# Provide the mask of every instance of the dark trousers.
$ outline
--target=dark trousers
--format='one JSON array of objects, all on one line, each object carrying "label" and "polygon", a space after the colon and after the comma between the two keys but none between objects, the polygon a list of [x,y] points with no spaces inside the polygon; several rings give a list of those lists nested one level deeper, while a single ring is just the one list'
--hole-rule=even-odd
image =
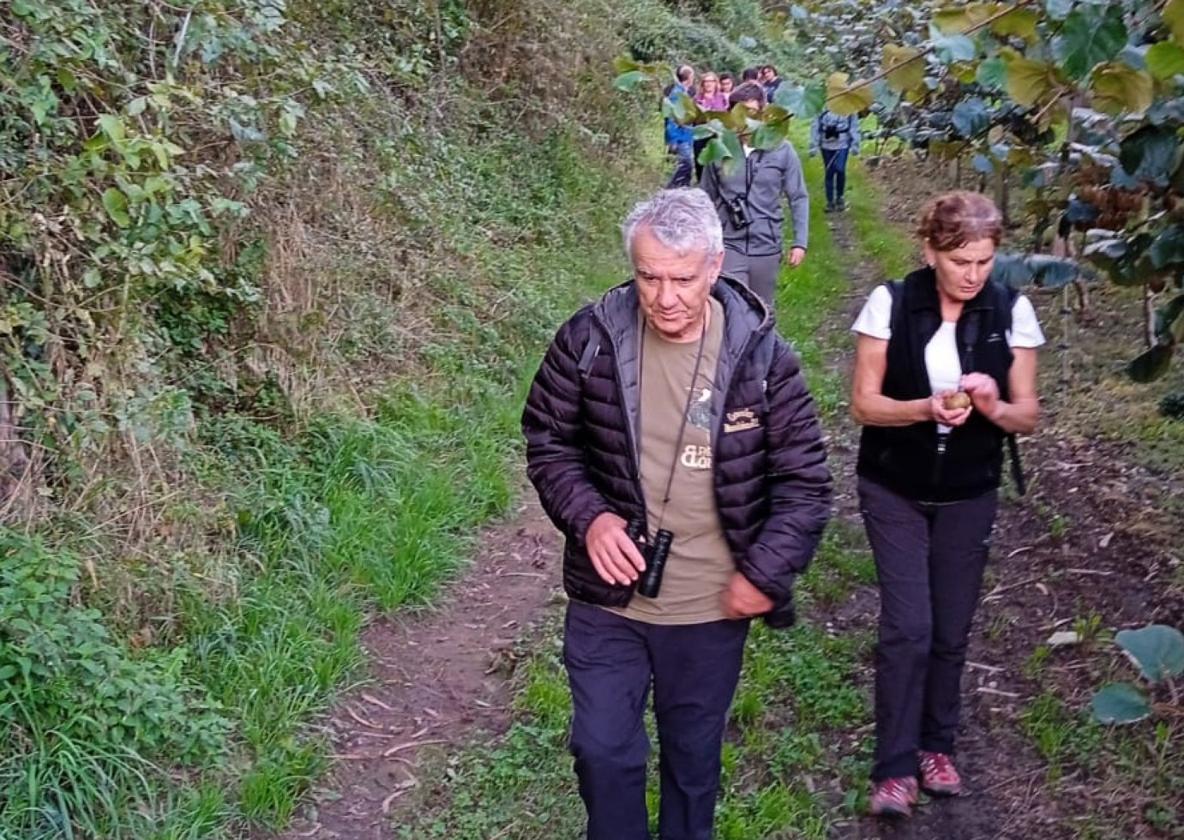
[{"label": "dark trousers", "polygon": [[574,701],[570,746],[588,819],[588,840],[649,840],[645,767],[650,746],[643,719],[652,682],[660,752],[660,792],[659,837],[663,840],[710,840],[719,785],[722,739],[728,711],[738,679],[749,621],[724,621],[678,626],[653,625],[628,619],[594,606],[572,601],[565,620],[564,659]]},{"label": "dark trousers", "polygon": [[825,168],[824,184],[827,204],[832,205],[844,198],[846,179],[846,170],[849,148],[834,150],[821,149],[821,153]]},{"label": "dark trousers", "polygon": [[875,684],[876,749],[872,780],[915,775],[918,768],[917,749],[952,754],[960,712],[960,686],[972,620],[977,605],[997,506],[995,490],[971,500],[945,504],[921,503],[906,498],[862,477],[858,486],[864,524],[874,556],[881,598]]},{"label": "dark trousers", "polygon": [[687,187],[691,185],[691,181],[694,170],[692,142],[673,144],[671,148],[676,160],[675,169],[668,183],[667,188]]},{"label": "dark trousers", "polygon": [[694,139],[692,148],[694,167],[695,184],[701,183],[703,167],[699,160],[700,154],[708,143],[710,138]]}]

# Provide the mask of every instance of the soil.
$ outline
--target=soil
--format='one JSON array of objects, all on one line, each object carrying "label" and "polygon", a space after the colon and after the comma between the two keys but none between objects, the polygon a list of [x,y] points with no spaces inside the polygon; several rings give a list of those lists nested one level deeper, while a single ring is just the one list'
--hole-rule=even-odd
[{"label": "soil", "polygon": [[472,568],[441,595],[438,609],[377,619],[363,634],[369,670],[366,681],[344,695],[323,723],[333,745],[333,769],[314,794],[304,816],[293,821],[281,840],[389,840],[398,821],[399,800],[422,782],[417,758],[421,749],[469,743],[478,733],[499,734],[509,726],[510,678],[519,655],[518,640],[530,638],[532,626],[544,613],[560,582],[560,538],[529,491],[519,494],[525,501],[510,520],[482,531]]}]

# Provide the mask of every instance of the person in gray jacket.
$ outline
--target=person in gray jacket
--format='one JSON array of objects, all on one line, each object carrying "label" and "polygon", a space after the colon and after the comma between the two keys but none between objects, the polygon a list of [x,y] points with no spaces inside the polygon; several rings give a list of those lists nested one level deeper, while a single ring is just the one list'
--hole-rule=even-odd
[{"label": "person in gray jacket", "polygon": [[[726,173],[719,162],[705,168],[700,187],[713,199],[723,227],[725,251],[722,273],[744,283],[772,308],[775,287],[784,253],[782,195],[788,200],[793,228],[793,239],[786,261],[793,267],[800,265],[806,254],[808,231],[809,200],[800,160],[792,145],[785,142],[770,150],[752,149],[747,138],[742,136],[746,158],[744,165]],[[742,103],[755,113],[765,106],[765,93],[758,83],[745,83],[735,90],[729,100],[731,105]]]}]

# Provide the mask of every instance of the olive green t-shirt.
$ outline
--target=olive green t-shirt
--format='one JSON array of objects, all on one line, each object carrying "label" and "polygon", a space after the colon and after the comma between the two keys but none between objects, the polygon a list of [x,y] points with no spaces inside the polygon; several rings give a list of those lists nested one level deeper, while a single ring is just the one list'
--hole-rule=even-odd
[{"label": "olive green t-shirt", "polygon": [[[640,401],[640,466],[650,540],[657,533],[658,523],[674,535],[658,596],[652,600],[637,593],[626,607],[612,610],[629,618],[655,624],[691,624],[725,619],[720,599],[736,569],[719,520],[713,484],[711,433],[711,407],[715,373],[722,343],[724,318],[721,304],[712,297],[710,321],[679,452],[675,451],[700,342],[674,343],[643,325]],[[673,461],[674,471],[669,500],[663,516],[663,500]]]}]

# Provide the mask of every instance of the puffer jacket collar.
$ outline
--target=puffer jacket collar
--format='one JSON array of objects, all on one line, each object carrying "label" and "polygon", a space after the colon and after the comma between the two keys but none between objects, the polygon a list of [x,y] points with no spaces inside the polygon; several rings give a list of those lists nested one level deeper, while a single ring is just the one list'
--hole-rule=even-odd
[{"label": "puffer jacket collar", "polygon": [[[635,465],[639,463],[640,395],[639,359],[640,339],[639,301],[634,280],[630,279],[609,291],[594,307],[593,314],[610,341],[616,365],[616,375],[628,423],[631,450]],[[725,319],[723,340],[717,365],[712,396],[712,441],[714,446],[717,437],[729,384],[738,364],[759,338],[773,329],[773,316],[763,301],[736,279],[721,275],[713,287],[712,294],[722,305]]]}]

